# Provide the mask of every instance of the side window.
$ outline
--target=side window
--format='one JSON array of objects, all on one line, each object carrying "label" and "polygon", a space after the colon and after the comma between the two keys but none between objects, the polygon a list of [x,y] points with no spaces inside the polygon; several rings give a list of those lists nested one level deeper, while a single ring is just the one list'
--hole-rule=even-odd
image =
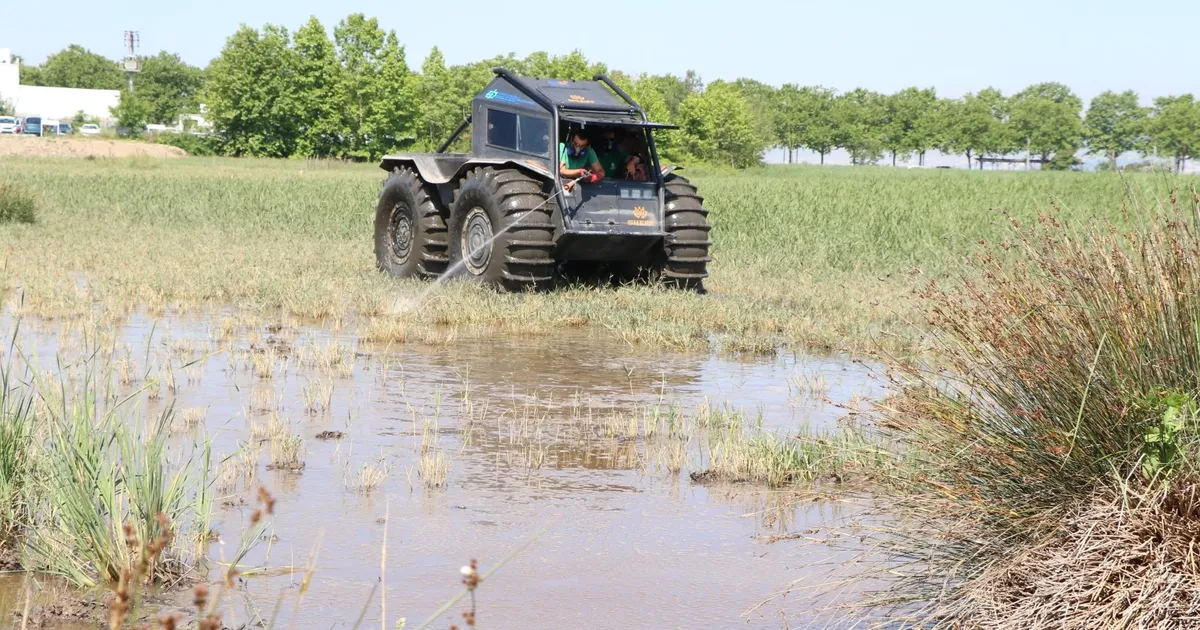
[{"label": "side window", "polygon": [[517,149],[517,115],[512,113],[489,109],[487,114],[488,118],[487,143],[494,146],[511,149]]},{"label": "side window", "polygon": [[545,154],[549,152],[550,136],[548,119],[522,115],[520,119],[518,149],[523,152],[535,154]]}]

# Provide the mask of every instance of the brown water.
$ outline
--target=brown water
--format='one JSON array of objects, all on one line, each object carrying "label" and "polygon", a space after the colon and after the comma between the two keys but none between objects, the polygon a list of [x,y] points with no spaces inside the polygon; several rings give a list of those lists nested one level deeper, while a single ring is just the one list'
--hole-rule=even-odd
[{"label": "brown water", "polygon": [[[799,596],[771,598],[795,582],[815,578],[835,553],[823,546],[770,540],[776,534],[819,529],[859,509],[851,502],[796,500],[792,493],[739,485],[706,486],[693,483],[686,473],[704,468],[703,449],[691,447],[681,475],[662,467],[644,437],[631,437],[612,416],[643,417],[653,408],[686,412],[728,406],[770,430],[789,431],[803,425],[832,427],[858,401],[879,395],[879,384],[864,365],[838,358],[816,360],[793,356],[747,359],[653,351],[626,345],[602,332],[386,347],[358,344],[352,331],[303,326],[235,333],[233,345],[218,343],[222,318],[153,320],[137,315],[119,330],[116,341],[134,363],[170,359],[175,363],[215,352],[198,367],[176,373],[177,391],[143,404],[142,415],[157,414],[165,405],[208,410],[202,428],[175,437],[182,447],[206,433],[216,454],[231,455],[248,436],[250,422],[265,423],[268,415],[248,408],[256,390],[270,390],[291,432],[305,437],[305,468],[300,472],[268,471],[269,454],[264,447],[254,487],[223,492],[212,519],[222,538],[209,549],[212,559],[232,556],[254,508],[254,488],[263,484],[277,499],[270,543],[259,544],[243,564],[297,570],[250,577],[239,587],[238,624],[255,612],[266,618],[282,596],[279,627],[353,627],[381,573],[381,550],[386,543],[386,621],[381,623],[380,591],[367,606],[363,627],[393,628],[403,616],[411,629],[461,590],[459,567],[476,557],[484,571],[548,524],[546,531],[479,588],[476,599],[482,628],[778,628],[804,624],[812,603]],[[319,367],[300,364],[333,343],[354,349],[353,372],[336,377],[329,412],[306,413],[303,388],[324,378]],[[423,435],[437,435],[437,447],[451,461],[445,488],[425,488],[417,471]],[[60,333],[55,324],[23,325],[21,346],[37,348],[44,368]],[[249,346],[284,348],[271,379],[258,378],[249,367]],[[391,468],[384,482],[370,494],[357,491],[358,470],[372,460]],[[0,580],[0,616],[24,600],[18,582]],[[303,566],[315,549],[317,569],[309,592],[298,598]],[[432,626],[445,629],[467,606],[462,602]],[[317,441],[319,431],[344,431],[343,440]]]}]

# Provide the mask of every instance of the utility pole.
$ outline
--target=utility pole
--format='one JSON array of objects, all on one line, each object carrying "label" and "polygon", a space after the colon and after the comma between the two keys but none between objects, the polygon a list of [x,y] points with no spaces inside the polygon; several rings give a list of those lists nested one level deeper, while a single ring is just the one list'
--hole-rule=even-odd
[{"label": "utility pole", "polygon": [[141,66],[140,60],[136,54],[136,50],[140,43],[139,33],[136,31],[125,31],[124,35],[124,39],[126,50],[126,55],[123,61],[123,68],[128,76],[128,89],[131,96],[134,91],[134,75],[140,72]]}]

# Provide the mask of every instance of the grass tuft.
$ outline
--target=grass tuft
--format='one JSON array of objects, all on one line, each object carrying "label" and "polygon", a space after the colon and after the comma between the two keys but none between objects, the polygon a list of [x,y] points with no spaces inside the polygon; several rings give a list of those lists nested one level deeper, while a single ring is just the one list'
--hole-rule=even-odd
[{"label": "grass tuft", "polygon": [[36,200],[27,187],[10,183],[0,183],[0,223],[20,223],[33,224],[36,219]]},{"label": "grass tuft", "polygon": [[285,470],[296,471],[301,470],[305,467],[304,456],[304,440],[300,435],[281,433],[271,438],[269,447],[271,462],[268,468],[275,470]]}]

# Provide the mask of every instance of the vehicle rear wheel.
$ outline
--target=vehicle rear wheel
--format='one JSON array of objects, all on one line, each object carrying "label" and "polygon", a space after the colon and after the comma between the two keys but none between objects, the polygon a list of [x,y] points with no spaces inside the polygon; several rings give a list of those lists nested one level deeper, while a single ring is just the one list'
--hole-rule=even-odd
[{"label": "vehicle rear wheel", "polygon": [[450,213],[449,234],[449,274],[493,285],[503,290],[514,291],[541,288],[549,284],[553,276],[554,230],[547,202],[548,192],[544,183],[517,170],[487,167],[472,169],[461,182]]},{"label": "vehicle rear wheel", "polygon": [[703,205],[703,199],[698,193],[697,188],[686,179],[676,175],[669,175],[665,182],[664,228],[666,233],[660,276],[670,286],[704,292],[703,281],[708,275],[707,265],[711,260],[709,249],[712,243],[709,237],[711,228],[707,221],[708,211]]},{"label": "vehicle rear wheel", "polygon": [[396,168],[385,184],[376,210],[375,225],[375,250],[378,268],[396,277],[436,277],[445,271],[447,265],[445,212],[437,206],[417,173],[410,168]]}]

